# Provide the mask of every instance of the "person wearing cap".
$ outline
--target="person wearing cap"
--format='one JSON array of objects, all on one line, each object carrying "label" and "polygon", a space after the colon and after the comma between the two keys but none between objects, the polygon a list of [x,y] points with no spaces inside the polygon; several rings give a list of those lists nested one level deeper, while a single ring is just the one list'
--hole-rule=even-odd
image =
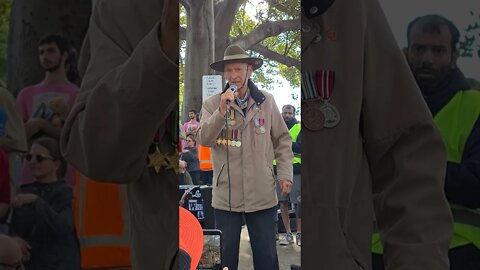
[{"label": "person wearing cap", "polygon": [[[254,269],[278,269],[275,234],[275,216],[277,203],[276,185],[279,185],[283,193],[289,193],[292,187],[293,171],[293,154],[291,148],[292,140],[286,125],[272,95],[265,91],[259,90],[250,78],[253,72],[262,66],[263,60],[248,55],[243,48],[235,44],[229,46],[225,51],[223,60],[211,64],[210,68],[224,73],[224,78],[228,83],[224,91],[207,99],[203,104],[200,125],[196,134],[198,143],[211,148],[214,175],[213,180],[212,202],[217,226],[222,232],[224,241],[223,243],[224,265],[232,270],[236,270],[238,266],[240,236],[243,214],[248,228],[253,254]],[[273,173],[273,159],[277,161],[278,182]],[[239,90],[235,94],[232,88]]]},{"label": "person wearing cap", "polygon": [[[303,188],[302,201],[303,223],[302,232],[305,236],[302,243],[302,269],[334,269],[349,270],[372,269],[371,241],[373,230],[378,231],[383,245],[385,268],[390,270],[419,269],[449,270],[448,250],[453,228],[452,217],[443,189],[446,166],[445,151],[442,140],[410,70],[385,18],[378,0],[303,0],[302,6],[302,141],[307,147],[302,150],[302,182]],[[376,228],[372,225],[376,219]]]},{"label": "person wearing cap", "polygon": [[138,270],[178,269],[178,263],[178,152],[178,122],[175,118],[178,113],[178,28],[179,0],[144,0],[140,6],[136,0],[97,0],[91,18],[86,38],[83,45],[79,65],[82,74],[86,66],[79,95],[65,123],[61,138],[62,151],[68,161],[83,174],[96,181],[127,185],[129,217],[130,230],[119,237],[97,237],[89,246],[107,243],[113,245],[130,241],[132,268]]}]

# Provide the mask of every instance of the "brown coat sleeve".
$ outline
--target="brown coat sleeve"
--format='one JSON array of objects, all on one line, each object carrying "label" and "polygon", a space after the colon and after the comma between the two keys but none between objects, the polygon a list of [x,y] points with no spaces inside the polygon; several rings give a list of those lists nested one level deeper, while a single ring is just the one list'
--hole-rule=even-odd
[{"label": "brown coat sleeve", "polygon": [[27,141],[25,131],[24,123],[16,106],[15,100],[11,94],[4,88],[0,88],[0,107],[2,107],[6,110],[7,118],[5,129],[5,136],[0,136],[0,148],[6,151],[7,153],[12,152],[24,152],[28,151],[27,146]]},{"label": "brown coat sleeve", "polygon": [[[90,58],[79,96],[64,126],[61,141],[62,150],[69,162],[81,172],[95,180],[122,183],[138,179],[146,163],[146,154],[155,132],[173,109],[178,101],[178,66],[169,59],[161,50],[159,43],[159,18],[155,18],[156,24],[140,23],[153,20],[144,16],[140,21],[138,17],[144,15],[135,13],[136,9],[121,4],[126,1],[99,1],[91,19],[88,35],[89,45],[90,52],[81,52]],[[152,13],[160,15],[162,9],[152,1]],[[146,33],[145,37],[134,40],[140,33]],[[146,31],[145,24],[149,27]]]},{"label": "brown coat sleeve", "polygon": [[452,234],[452,217],[443,191],[446,157],[443,144],[404,57],[397,45],[377,0],[368,0],[368,11],[365,46],[364,99],[362,113],[362,126],[367,154],[373,178],[374,206],[381,237],[384,247],[384,258],[387,269],[448,269],[448,248]]},{"label": "brown coat sleeve", "polygon": [[277,175],[278,180],[288,180],[293,182],[293,153],[291,148],[292,146],[292,139],[288,129],[282,116],[274,99],[273,95],[269,95],[272,101],[272,121],[271,119],[272,126],[271,131],[271,135],[275,157],[275,159],[277,162]]},{"label": "brown coat sleeve", "polygon": [[209,147],[213,147],[216,146],[216,140],[218,136],[221,132],[225,125],[225,117],[220,114],[219,107],[219,103],[220,99],[219,94],[211,97],[205,101],[202,107],[202,111],[201,115],[200,126],[197,130],[196,135],[196,140],[198,144]]}]

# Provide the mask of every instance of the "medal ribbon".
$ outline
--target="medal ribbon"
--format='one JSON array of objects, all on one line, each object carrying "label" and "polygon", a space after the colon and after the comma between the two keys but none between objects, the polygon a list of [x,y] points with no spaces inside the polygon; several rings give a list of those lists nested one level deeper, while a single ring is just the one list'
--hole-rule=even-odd
[{"label": "medal ribbon", "polygon": [[317,70],[315,74],[315,88],[318,94],[322,100],[329,100],[332,94],[334,88],[335,80],[335,73],[334,71],[326,70]]},{"label": "medal ribbon", "polygon": [[304,100],[313,99],[318,98],[318,94],[315,90],[315,86],[314,73],[312,72],[303,72],[302,75],[301,89],[302,93],[301,94],[301,99]]}]

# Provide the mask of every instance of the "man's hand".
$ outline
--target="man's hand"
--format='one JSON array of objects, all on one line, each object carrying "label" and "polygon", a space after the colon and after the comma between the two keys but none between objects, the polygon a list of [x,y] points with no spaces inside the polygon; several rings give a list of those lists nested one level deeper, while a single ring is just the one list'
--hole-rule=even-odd
[{"label": "man's hand", "polygon": [[16,195],[12,202],[12,207],[17,208],[21,207],[24,205],[30,204],[34,202],[38,199],[38,196],[34,194],[26,193],[22,194],[20,194]]},{"label": "man's hand", "polygon": [[161,22],[161,26],[159,34],[160,41],[160,45],[163,51],[172,61],[176,63],[178,62],[179,48],[179,0],[164,0],[164,4],[162,12]]},{"label": "man's hand", "polygon": [[46,119],[40,118],[33,118],[29,120],[29,121],[25,123],[25,128],[27,136],[27,139],[31,139],[35,134],[41,131],[45,133],[47,135],[51,137],[59,139],[58,138],[60,137],[61,129],[61,122],[60,117],[56,116],[52,118],[52,122],[47,121]]},{"label": "man's hand", "polygon": [[30,254],[31,246],[23,239],[17,236],[12,239],[15,240],[15,241],[20,248],[22,253],[22,259],[23,261],[27,261],[30,260]]},{"label": "man's hand", "polygon": [[292,186],[292,182],[288,180],[279,180],[279,181],[281,192],[283,196],[289,194],[291,191]]},{"label": "man's hand", "polygon": [[41,121],[41,120],[45,121],[45,120],[38,118],[34,118],[29,120],[24,124],[27,137],[29,139],[34,135],[40,131]]},{"label": "man's hand", "polygon": [[224,93],[221,94],[220,99],[221,97],[220,106],[220,112],[223,116],[224,115],[226,114],[227,104],[226,104],[228,99],[231,102],[229,103],[233,102],[238,95],[238,91],[234,93],[231,89],[227,89]]}]

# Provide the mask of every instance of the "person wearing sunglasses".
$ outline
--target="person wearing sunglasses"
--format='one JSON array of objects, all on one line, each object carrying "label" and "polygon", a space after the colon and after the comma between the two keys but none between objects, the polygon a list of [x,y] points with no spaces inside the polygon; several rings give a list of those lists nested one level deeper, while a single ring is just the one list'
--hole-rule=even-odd
[{"label": "person wearing sunglasses", "polygon": [[26,270],[33,269],[80,270],[80,252],[74,226],[74,219],[72,207],[73,192],[63,179],[66,169],[66,164],[60,153],[58,141],[47,136],[34,141],[25,159],[35,180],[33,183],[22,185],[19,193],[12,200],[13,213],[10,228],[10,234],[15,237],[21,248]]},{"label": "person wearing sunglasses", "polygon": [[25,270],[23,263],[22,258],[22,252],[17,242],[15,239],[5,235],[0,235],[0,270]]},{"label": "person wearing sunglasses", "polygon": [[186,169],[190,175],[192,179],[194,185],[203,185],[201,178],[201,173],[198,156],[198,150],[195,139],[193,134],[189,133],[186,138],[187,144],[183,151],[180,159],[187,162],[187,166]]}]

